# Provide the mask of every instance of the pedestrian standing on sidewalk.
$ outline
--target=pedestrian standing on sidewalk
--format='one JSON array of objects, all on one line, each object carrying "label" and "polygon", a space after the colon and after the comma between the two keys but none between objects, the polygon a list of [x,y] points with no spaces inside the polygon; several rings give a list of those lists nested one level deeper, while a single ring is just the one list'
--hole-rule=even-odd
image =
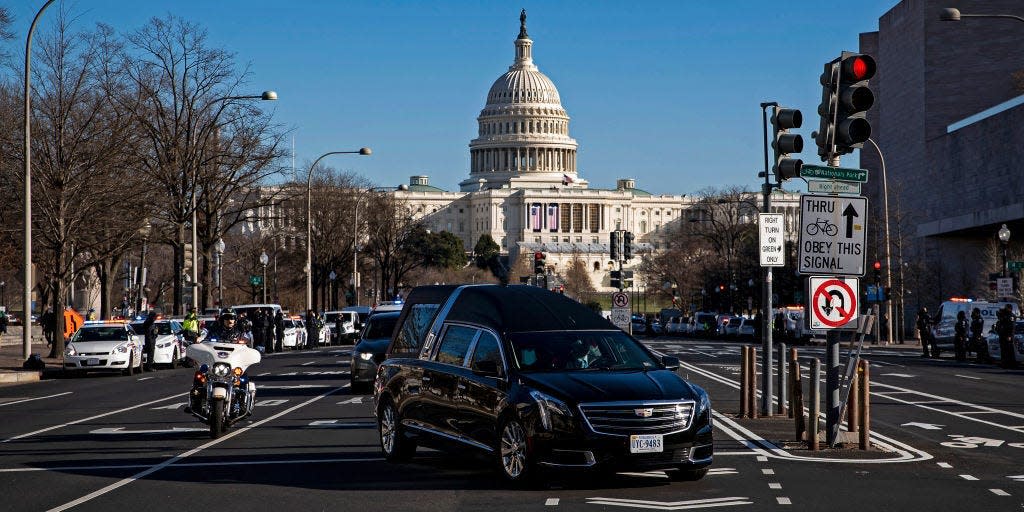
[{"label": "pedestrian standing on sidewalk", "polygon": [[955,351],[955,359],[962,362],[967,360],[966,352],[966,348],[968,341],[968,333],[970,325],[967,318],[966,312],[961,310],[958,313],[956,322],[954,327],[955,331],[954,345]]},{"label": "pedestrian standing on sidewalk", "polygon": [[929,353],[929,346],[932,342],[931,341],[932,336],[931,329],[931,320],[926,307],[921,307],[917,316],[916,322],[916,326],[919,332],[919,337],[923,353],[922,357],[926,358],[931,357],[938,357],[938,353],[936,349],[931,352],[933,353]]}]

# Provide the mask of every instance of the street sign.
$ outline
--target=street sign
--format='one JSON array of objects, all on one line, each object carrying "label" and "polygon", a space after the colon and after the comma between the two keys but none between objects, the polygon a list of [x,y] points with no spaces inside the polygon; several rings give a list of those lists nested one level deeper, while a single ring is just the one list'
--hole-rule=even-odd
[{"label": "street sign", "polygon": [[262,276],[256,275],[251,275],[249,280],[249,284],[252,286],[261,286],[263,281]]},{"label": "street sign", "polygon": [[817,276],[809,278],[811,299],[808,309],[811,313],[810,318],[810,329],[835,329],[852,330],[857,328],[858,320],[858,290],[859,282],[858,278]]},{"label": "street sign", "polygon": [[813,193],[838,194],[854,194],[859,195],[861,192],[861,184],[843,181],[833,181],[809,180],[807,182],[808,192]]},{"label": "street sign", "polygon": [[622,292],[616,292],[612,294],[612,302],[613,308],[629,308],[629,294]]},{"label": "street sign", "polygon": [[1013,277],[1001,277],[997,279],[997,293],[999,297],[1009,297],[1013,295]]},{"label": "street sign", "polygon": [[868,171],[863,169],[831,167],[806,164],[801,167],[800,174],[801,178],[814,178],[864,183],[868,180]]},{"label": "street sign", "polygon": [[760,213],[758,222],[759,230],[759,246],[760,266],[765,267],[779,267],[784,266],[784,214],[780,213]]},{"label": "street sign", "polygon": [[610,320],[615,326],[628,333],[630,332],[631,320],[631,311],[627,308],[613,308],[611,314]]},{"label": "street sign", "polygon": [[1008,270],[1011,272],[1018,272],[1024,269],[1024,261],[1008,261]]},{"label": "street sign", "polygon": [[801,274],[864,275],[866,256],[865,236],[868,217],[866,198],[857,196],[826,196],[801,194],[801,221],[798,270]]}]

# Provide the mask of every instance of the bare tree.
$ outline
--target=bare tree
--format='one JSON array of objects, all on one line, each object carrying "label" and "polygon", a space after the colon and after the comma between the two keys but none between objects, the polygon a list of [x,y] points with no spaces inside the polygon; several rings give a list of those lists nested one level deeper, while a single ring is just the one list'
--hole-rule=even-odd
[{"label": "bare tree", "polygon": [[406,274],[422,264],[423,259],[416,241],[426,232],[419,221],[415,220],[407,204],[390,194],[373,194],[369,200],[368,233],[368,251],[378,268],[380,287],[377,292],[376,298],[386,297],[389,292],[396,293]]},{"label": "bare tree", "polygon": [[758,210],[757,197],[744,188],[734,186],[721,189],[710,188],[700,192],[691,213],[692,235],[701,240],[713,251],[717,261],[724,263],[724,268],[709,267],[718,279],[719,285],[727,288],[721,291],[727,296],[726,308],[731,311],[736,307],[734,292],[737,288],[737,270],[742,268],[741,263],[744,247],[756,239],[756,218]]},{"label": "bare tree", "polygon": [[565,276],[564,284],[566,293],[572,297],[579,299],[590,293],[594,292],[595,288],[590,277],[590,271],[587,266],[579,251],[574,249],[569,261]]}]

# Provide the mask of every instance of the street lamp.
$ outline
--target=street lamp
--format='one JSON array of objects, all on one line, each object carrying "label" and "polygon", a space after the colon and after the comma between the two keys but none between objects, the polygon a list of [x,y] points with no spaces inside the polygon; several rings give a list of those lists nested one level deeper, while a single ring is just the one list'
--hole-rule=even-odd
[{"label": "street lamp", "polygon": [[262,266],[262,294],[263,300],[261,301],[265,304],[267,303],[266,282],[266,268],[269,261],[269,257],[264,250],[259,257],[259,261]]},{"label": "street lamp", "polygon": [[330,283],[330,298],[329,300],[331,309],[336,309],[336,297],[335,280],[337,276],[336,271],[332,270],[329,275]]},{"label": "street lamp", "polygon": [[1007,246],[1011,233],[1006,224],[1002,224],[1002,225],[998,232],[998,237],[1001,243],[1002,249],[1002,277],[1007,277]]},{"label": "street lamp", "polygon": [[6,302],[5,285],[6,285],[5,281],[0,281],[0,303],[1,301],[3,305],[6,309]]},{"label": "street lamp", "polygon": [[318,163],[324,158],[331,155],[340,154],[357,154],[367,156],[372,154],[371,148],[363,147],[355,151],[339,151],[327,152],[316,159],[309,169],[307,177],[307,200],[306,223],[306,294],[306,311],[312,310],[312,254],[311,245],[312,241],[311,236],[311,184],[312,174]]},{"label": "street lamp", "polygon": [[217,273],[216,280],[218,295],[218,300],[217,304],[219,308],[223,308],[222,271],[222,260],[226,247],[226,245],[222,238],[218,238],[218,240],[215,244],[214,249],[215,249]]},{"label": "street lamp", "polygon": [[146,278],[146,265],[147,247],[148,239],[152,230],[152,226],[148,216],[138,231],[143,241],[142,245],[139,270],[138,273],[137,286],[138,288],[136,300],[136,312],[142,312],[144,290]]},{"label": "street lamp", "polygon": [[1014,19],[1018,21],[1024,22],[1024,17],[1006,14],[962,14],[957,8],[943,8],[940,14],[940,21],[952,21],[957,22],[961,21],[961,18],[971,17],[978,18],[1001,18]]},{"label": "street lamp", "polygon": [[[196,170],[193,165],[191,202],[192,266],[191,284],[193,288],[192,293],[192,306],[198,310],[198,248],[196,190]],[[256,99],[264,101],[275,101],[278,99],[276,91],[269,90],[257,95],[228,96],[216,99],[214,102],[248,99]]]}]

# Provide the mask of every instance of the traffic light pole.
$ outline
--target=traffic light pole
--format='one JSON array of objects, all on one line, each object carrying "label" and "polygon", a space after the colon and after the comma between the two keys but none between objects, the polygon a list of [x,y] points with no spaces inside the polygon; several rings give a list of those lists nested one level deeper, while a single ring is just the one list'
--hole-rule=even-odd
[{"label": "traffic light pole", "polygon": [[[772,322],[773,270],[771,266],[765,267],[764,290],[762,305],[763,309],[762,331],[763,335],[762,358],[763,366],[761,386],[762,394],[761,413],[762,417],[772,417],[773,375],[773,355]],[[770,213],[771,202],[770,197],[772,186],[770,180],[768,148],[768,128],[767,107],[777,108],[778,104],[774,102],[765,102],[760,104],[762,109],[764,136],[764,158],[765,168],[764,173],[765,181],[762,187],[763,197],[763,213]]]}]

